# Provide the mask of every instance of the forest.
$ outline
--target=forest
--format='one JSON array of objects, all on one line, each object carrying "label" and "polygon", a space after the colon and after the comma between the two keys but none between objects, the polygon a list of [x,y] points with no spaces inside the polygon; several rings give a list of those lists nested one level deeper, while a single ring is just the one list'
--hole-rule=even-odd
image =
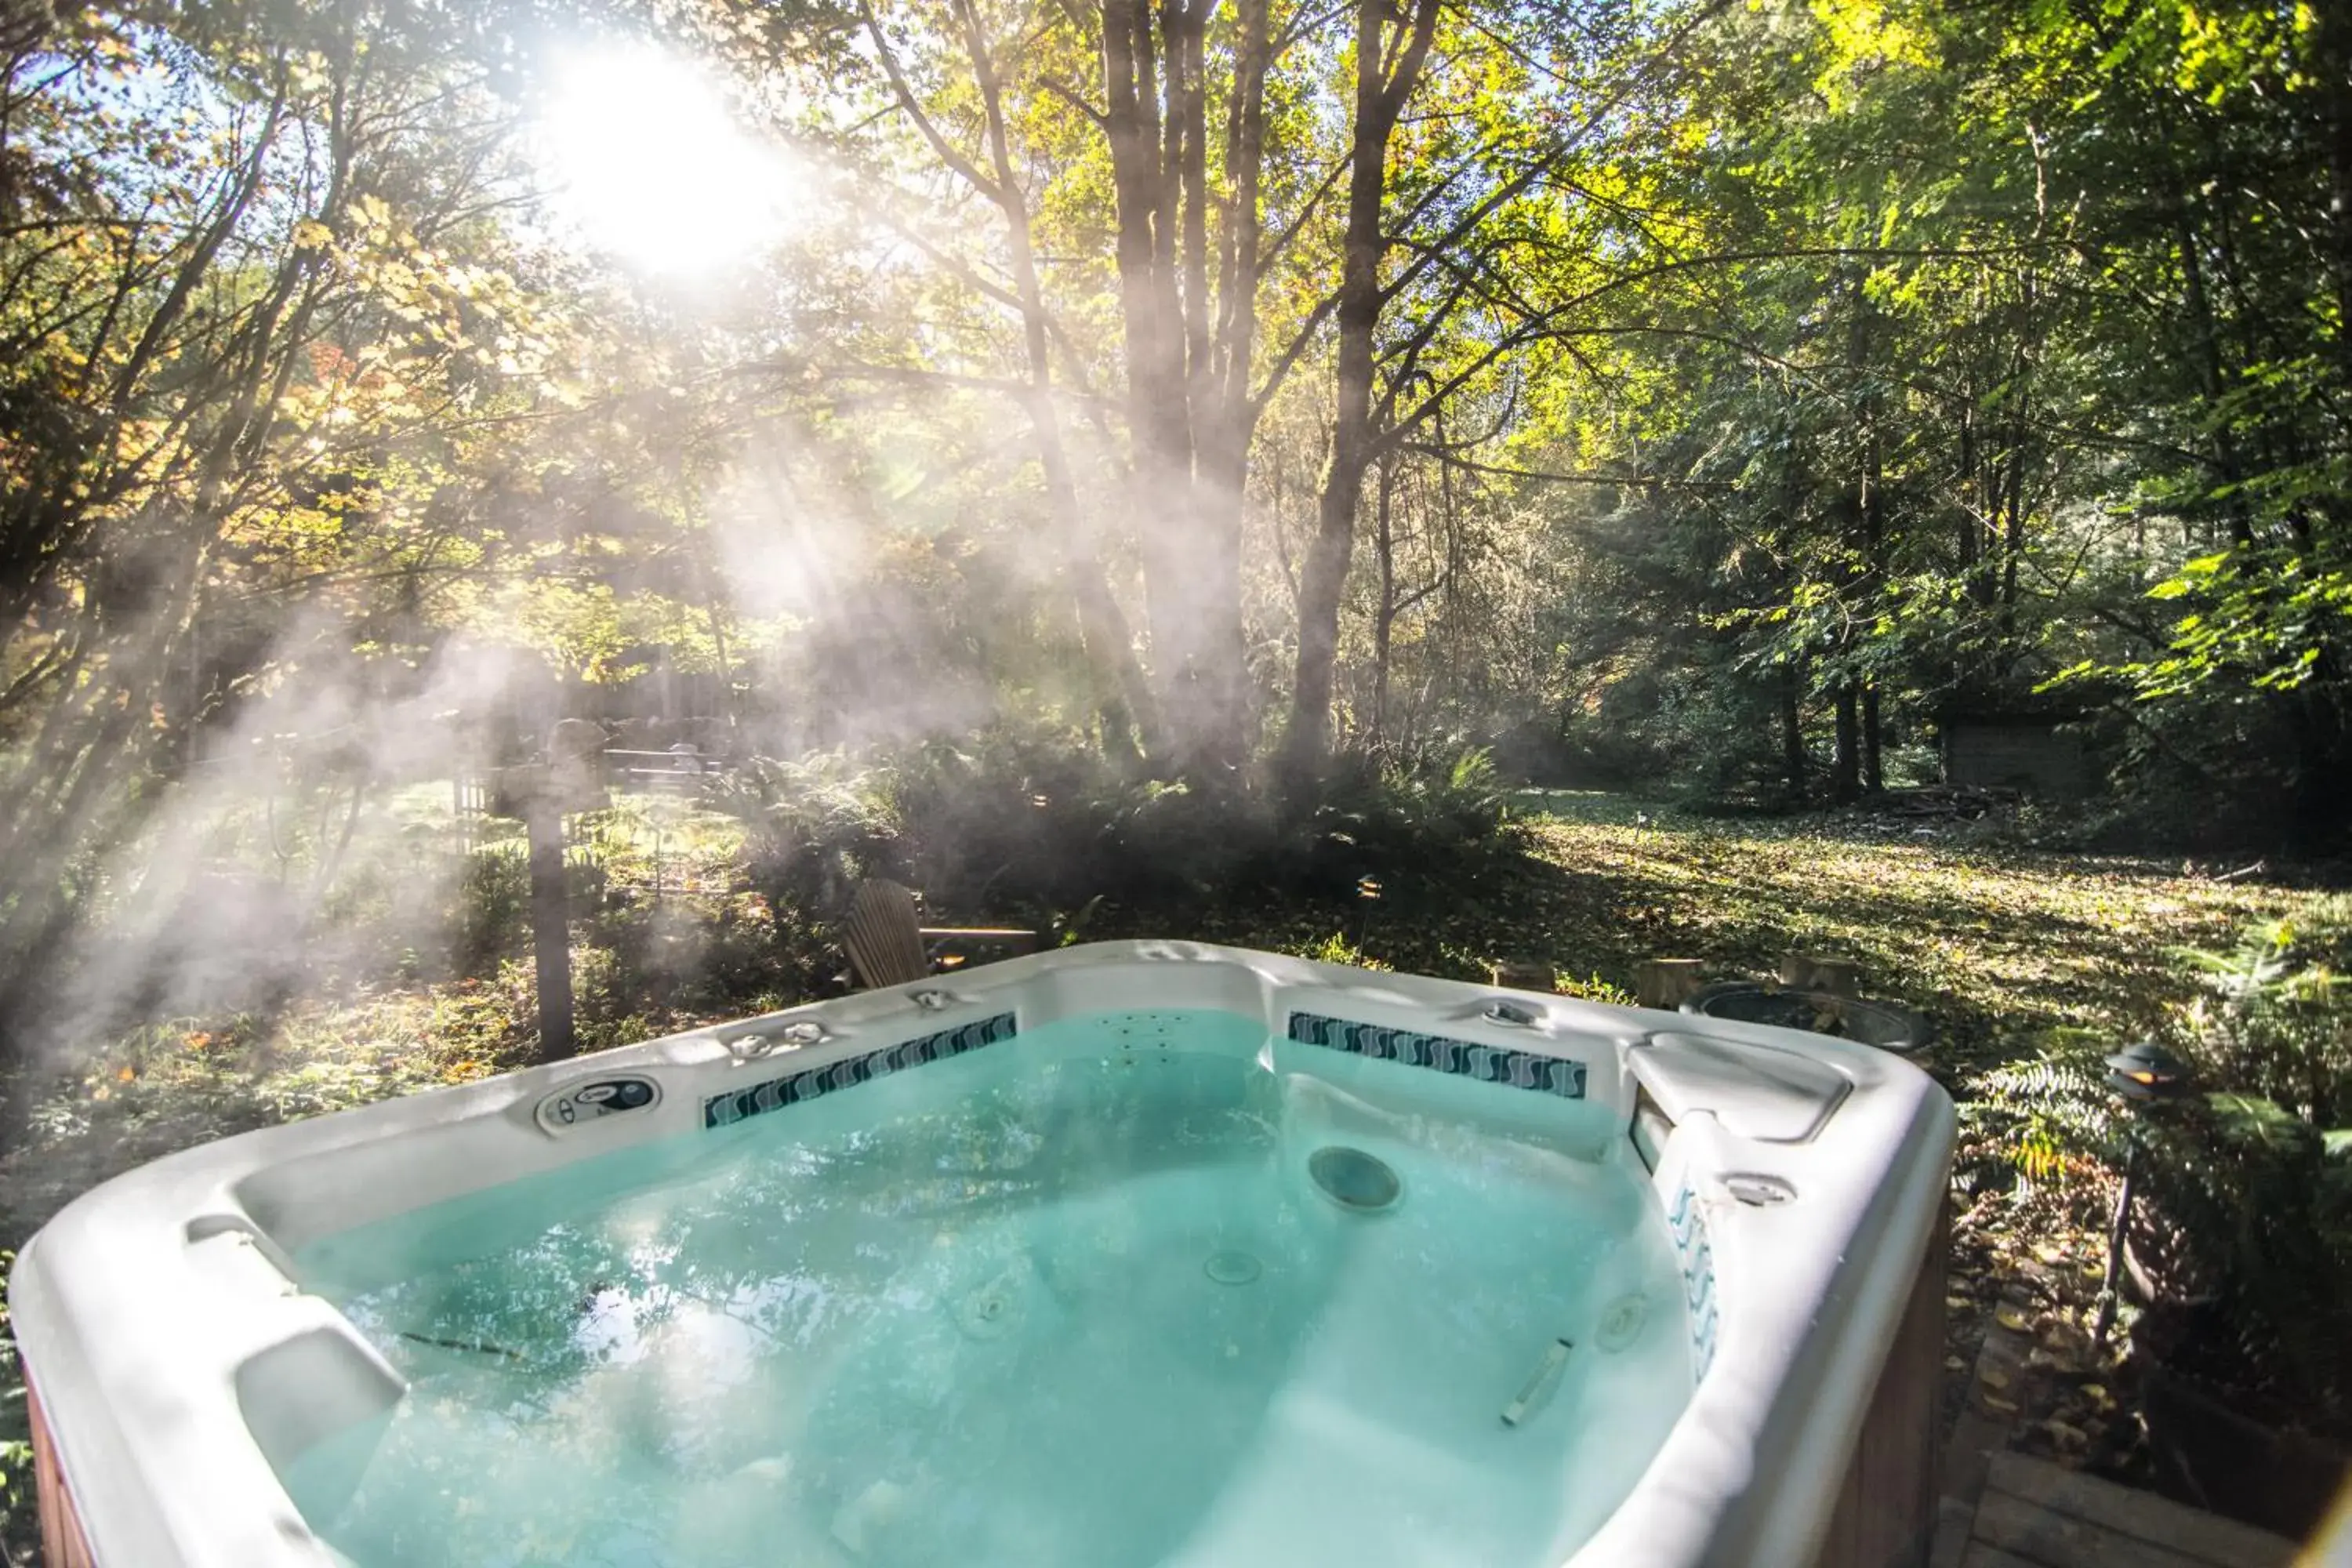
[{"label": "forest", "polygon": [[[1790,942],[1841,944],[1948,1028],[1941,1061],[2005,1205],[1971,1257],[2080,1240],[2113,1186],[2116,1130],[2080,1100],[2090,1033],[2222,1037],[2197,994],[2278,1008],[2332,1088],[2265,1093],[2340,1188],[2352,1063],[2326,983],[2348,917],[2276,924],[2348,845],[2352,763],[2352,8],[2300,0],[5,0],[0,14],[0,1247],[96,1175],[198,1137],[516,1065],[534,1052],[522,832],[478,787],[584,723],[600,749],[684,758],[698,787],[576,812],[568,826],[583,1045],[611,1045],[836,985],[834,920],[858,877],[898,875],[950,916],[1032,921],[1054,940],[1167,931],[1455,974],[1534,953],[1571,990],[1622,1001],[1637,961],[1671,950],[1759,965]],[[2061,798],[1976,791],[1974,823],[1884,815],[1939,784],[1969,721],[2055,736],[2083,780]],[[2227,1372],[2314,1430],[2344,1431],[2341,1347],[2293,1362],[2287,1331]],[[2103,1382],[2094,1356],[2041,1413],[2128,1470]],[[2283,1323],[2352,1323],[2351,1242],[2310,1267]],[[1869,888],[1948,911],[1964,954],[1871,918]]]},{"label": "forest", "polygon": [[1484,746],[1546,784],[1655,784],[1750,807],[1843,800],[1935,776],[1938,726],[1956,712],[2041,714],[2079,732],[2099,765],[2112,832],[2150,842],[2327,847],[2347,820],[2347,303],[2352,303],[2352,26],[2326,6],[2075,4],[1188,5],[395,4],[14,7],[0,95],[1,573],[0,998],[16,1016],[130,888],[199,858],[154,836],[267,773],[366,811],[385,787],[530,742],[554,713],[704,721],[706,750],[789,759],[1003,731],[1196,795],[1292,794],[1347,758],[1405,763]]}]

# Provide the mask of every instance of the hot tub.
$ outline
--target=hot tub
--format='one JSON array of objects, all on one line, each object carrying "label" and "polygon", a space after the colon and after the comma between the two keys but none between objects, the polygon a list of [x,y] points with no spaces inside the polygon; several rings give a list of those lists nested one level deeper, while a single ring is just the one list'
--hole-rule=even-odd
[{"label": "hot tub", "polygon": [[56,1551],[114,1568],[329,1564],[721,1564],[1318,1565],[1795,1564],[1853,1554],[1857,1444],[1932,1246],[1953,1132],[1950,1103],[1916,1068],[1843,1040],[1184,943],[1072,948],[242,1136],[163,1160],[82,1196],[27,1245],[9,1284],[37,1403]]}]

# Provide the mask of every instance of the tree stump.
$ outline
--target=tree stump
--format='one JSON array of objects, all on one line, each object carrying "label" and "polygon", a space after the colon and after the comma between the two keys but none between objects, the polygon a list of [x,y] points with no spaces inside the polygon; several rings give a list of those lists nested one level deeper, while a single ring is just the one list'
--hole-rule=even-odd
[{"label": "tree stump", "polygon": [[1843,997],[1856,997],[1861,976],[1860,966],[1854,961],[1793,952],[1784,956],[1780,966],[1780,983],[1790,989],[1817,991]]},{"label": "tree stump", "polygon": [[1549,962],[1523,957],[1501,959],[1490,964],[1491,982],[1496,985],[1508,988],[1541,992],[1553,992],[1556,988],[1556,973]]},{"label": "tree stump", "polygon": [[1694,959],[1664,958],[1643,961],[1637,973],[1636,1001],[1643,1007],[1673,1011],[1698,989],[1702,983],[1703,961]]}]

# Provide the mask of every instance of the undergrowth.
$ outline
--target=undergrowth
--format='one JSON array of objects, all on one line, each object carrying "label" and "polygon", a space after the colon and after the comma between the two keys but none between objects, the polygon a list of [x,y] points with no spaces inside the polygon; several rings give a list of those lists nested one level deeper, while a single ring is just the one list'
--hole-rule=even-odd
[{"label": "undergrowth", "polygon": [[1242,779],[1214,784],[1132,777],[1091,751],[1055,738],[999,731],[970,742],[935,742],[877,760],[831,753],[795,762],[756,761],[722,781],[714,801],[746,825],[746,876],[779,909],[837,910],[860,879],[886,876],[919,889],[931,909],[960,917],[1018,915],[1068,926],[1086,910],[1150,910],[1164,916],[1221,905],[1344,904],[1346,900],[1464,885],[1508,871],[1524,854],[1487,756],[1475,750],[1409,773],[1346,759],[1308,789],[1284,791]]}]

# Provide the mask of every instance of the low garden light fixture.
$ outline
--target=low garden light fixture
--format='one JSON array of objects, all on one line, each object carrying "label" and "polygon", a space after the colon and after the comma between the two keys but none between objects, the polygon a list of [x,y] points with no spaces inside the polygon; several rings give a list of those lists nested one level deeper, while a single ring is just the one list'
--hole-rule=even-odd
[{"label": "low garden light fixture", "polygon": [[2187,1096],[2192,1089],[2189,1066],[2154,1040],[2142,1040],[2104,1058],[2107,1087],[2126,1103],[2125,1162],[2108,1240],[2107,1255],[2093,1341],[2103,1348],[2113,1325],[2118,1300],[2120,1277],[2141,1150],[2137,1117],[2147,1108]]},{"label": "low garden light fixture", "polygon": [[2189,1067],[2154,1040],[2143,1040],[2105,1058],[2107,1087],[2126,1101],[2136,1104],[2175,1099],[2189,1091]]},{"label": "low garden light fixture", "polygon": [[1359,953],[1362,952],[1373,907],[1382,898],[1383,889],[1381,882],[1374,876],[1367,874],[1359,878],[1355,887],[1355,893],[1359,902],[1359,925],[1355,946]]}]

